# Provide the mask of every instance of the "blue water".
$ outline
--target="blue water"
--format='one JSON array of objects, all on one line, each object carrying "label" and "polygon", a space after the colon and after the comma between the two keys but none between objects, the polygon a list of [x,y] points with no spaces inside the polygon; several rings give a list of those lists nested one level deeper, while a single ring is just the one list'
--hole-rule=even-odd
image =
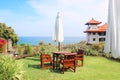
[{"label": "blue water", "polygon": [[[52,37],[19,37],[19,40],[18,45],[23,43],[26,44],[37,45],[40,44],[38,43],[42,41],[46,43],[54,43],[56,42],[52,41]],[[64,40],[64,44],[69,44],[78,43],[78,42],[86,40],[86,37],[80,36],[82,37],[65,37]]]}]

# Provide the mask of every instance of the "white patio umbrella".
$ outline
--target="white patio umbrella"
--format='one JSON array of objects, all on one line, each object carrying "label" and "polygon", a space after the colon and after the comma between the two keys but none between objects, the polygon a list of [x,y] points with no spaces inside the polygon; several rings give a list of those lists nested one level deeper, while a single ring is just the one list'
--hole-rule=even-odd
[{"label": "white patio umbrella", "polygon": [[57,42],[58,42],[58,49],[60,52],[60,48],[61,42],[65,41],[64,40],[63,33],[63,29],[62,20],[60,16],[60,15],[59,11],[57,14],[55,26],[55,30],[53,40]]},{"label": "white patio umbrella", "polygon": [[106,33],[106,37],[104,51],[106,53],[110,53],[111,51],[111,40],[112,42],[111,38],[112,40],[111,35],[112,37],[111,30],[113,29],[111,29],[113,25],[112,21],[113,23],[113,18],[112,20],[113,16],[113,12],[112,14],[113,10],[113,5],[112,7],[113,4],[112,3],[114,2],[110,1],[109,1],[108,14],[108,24]]},{"label": "white patio umbrella", "polygon": [[107,29],[106,38],[104,50],[106,53],[111,52],[114,58],[118,58],[120,55],[120,0],[109,0],[109,4],[108,19],[108,25]]}]

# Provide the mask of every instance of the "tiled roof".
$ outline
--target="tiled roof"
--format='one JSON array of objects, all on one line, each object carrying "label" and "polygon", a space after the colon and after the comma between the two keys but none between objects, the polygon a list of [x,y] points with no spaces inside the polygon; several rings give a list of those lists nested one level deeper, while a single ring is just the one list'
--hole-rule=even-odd
[{"label": "tiled roof", "polygon": [[106,31],[107,25],[107,23],[103,24],[105,25],[99,26],[98,25],[98,30],[102,30]]},{"label": "tiled roof", "polygon": [[106,32],[107,24],[106,22],[104,25],[100,26],[99,25],[97,29],[91,29],[84,31],[85,33],[88,32]]},{"label": "tiled roof", "polygon": [[93,26],[93,24],[97,25],[101,23],[102,22],[96,21],[96,20],[92,18],[92,19],[85,24],[86,25],[92,24]]}]

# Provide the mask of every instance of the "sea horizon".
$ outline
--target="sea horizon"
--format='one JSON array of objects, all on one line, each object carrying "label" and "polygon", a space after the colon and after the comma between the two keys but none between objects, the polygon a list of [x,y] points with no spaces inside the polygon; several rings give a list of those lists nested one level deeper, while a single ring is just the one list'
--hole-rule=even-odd
[{"label": "sea horizon", "polygon": [[[17,44],[20,45],[21,44],[25,44],[25,45],[29,44],[34,45],[38,45],[41,41],[47,44],[49,43],[54,44],[56,43],[52,40],[52,36],[19,36],[19,40]],[[81,41],[86,41],[86,37],[84,36],[77,36],[73,37],[71,36],[66,36],[65,38],[64,36],[64,40],[63,44],[70,44],[79,43]]]}]

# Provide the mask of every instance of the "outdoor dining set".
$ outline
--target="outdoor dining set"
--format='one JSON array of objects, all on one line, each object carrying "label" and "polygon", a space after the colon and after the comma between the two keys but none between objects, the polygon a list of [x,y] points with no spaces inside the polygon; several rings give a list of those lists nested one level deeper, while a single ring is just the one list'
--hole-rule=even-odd
[{"label": "outdoor dining set", "polygon": [[47,54],[41,54],[40,57],[41,61],[40,59],[41,63],[41,68],[43,69],[48,68],[52,68],[54,70],[60,70],[64,75],[64,71],[68,69],[70,69],[75,72],[76,72],[76,67],[78,67],[83,66],[84,58],[84,50],[79,49],[77,53],[73,53],[65,51],[62,51],[52,52],[52,58],[51,55]]}]

